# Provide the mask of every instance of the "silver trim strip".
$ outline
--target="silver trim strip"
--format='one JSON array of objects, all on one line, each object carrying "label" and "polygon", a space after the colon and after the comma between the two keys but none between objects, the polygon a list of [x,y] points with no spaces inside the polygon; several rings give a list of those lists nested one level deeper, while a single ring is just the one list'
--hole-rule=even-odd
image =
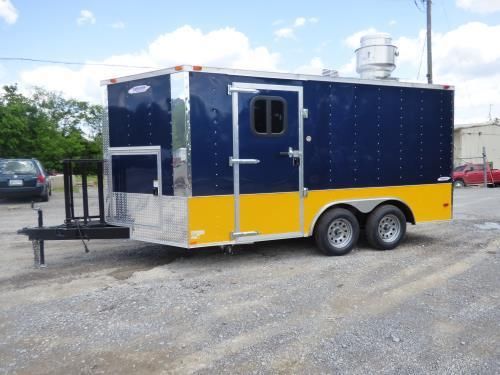
[{"label": "silver trim strip", "polygon": [[[158,194],[157,198],[163,196],[162,181],[162,175],[161,152],[161,146],[138,146],[134,147],[108,147],[110,179],[112,176],[112,155],[156,155],[157,163],[157,172]],[[161,226],[162,222],[162,217],[161,200],[157,200],[160,207],[158,211],[158,226]],[[111,200],[110,205],[113,213],[115,210],[114,203],[115,205],[114,199],[112,199],[112,183],[110,180],[110,188]]]},{"label": "silver trim strip", "polygon": [[228,85],[228,95],[231,95],[233,92],[248,93],[258,94],[260,91],[256,89],[248,88],[237,88],[230,85]]},{"label": "silver trim strip", "polygon": [[304,234],[301,232],[292,232],[288,233],[270,234],[250,236],[239,237],[234,240],[235,244],[246,244],[261,241],[277,240],[282,239],[297,238],[304,237]]},{"label": "silver trim strip", "polygon": [[109,151],[113,153],[114,154],[143,154],[156,153],[161,151],[161,146],[131,146],[129,147],[109,147]]},{"label": "silver trim strip", "polygon": [[[233,133],[233,158],[239,158],[239,116],[238,95],[238,91],[231,92],[232,98],[232,111]],[[235,164],[233,167],[233,184],[234,206],[234,228],[233,232],[240,232],[240,202],[239,195],[240,197],[239,174],[239,164]]]},{"label": "silver trim strip", "polygon": [[106,85],[153,77],[182,71],[186,72],[207,73],[221,74],[254,77],[293,80],[331,82],[376,85],[384,86],[403,87],[421,88],[426,89],[438,89],[455,90],[454,86],[450,85],[445,85],[421,83],[405,82],[390,80],[381,80],[340,77],[335,77],[315,75],[305,74],[285,73],[237,69],[210,67],[204,67],[200,70],[194,70],[192,65],[182,65],[180,70],[173,68],[162,69],[153,71],[115,78],[101,81],[101,85]]},{"label": "silver trim strip", "polygon": [[250,231],[248,232],[232,232],[231,234],[231,238],[236,239],[243,237],[254,236],[260,234],[256,231]]},{"label": "silver trim strip", "polygon": [[191,131],[190,108],[190,84],[189,73],[186,72],[184,75],[185,93],[185,103],[186,135],[185,133],[186,141],[187,167],[188,181],[188,196],[192,196],[192,158],[191,135]]}]

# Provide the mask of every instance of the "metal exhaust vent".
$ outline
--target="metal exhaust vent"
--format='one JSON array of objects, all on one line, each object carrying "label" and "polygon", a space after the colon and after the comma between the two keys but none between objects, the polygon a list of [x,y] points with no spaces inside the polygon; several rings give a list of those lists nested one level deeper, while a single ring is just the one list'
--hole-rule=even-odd
[{"label": "metal exhaust vent", "polygon": [[360,42],[361,46],[355,51],[357,63],[356,71],[360,74],[361,78],[372,79],[396,79],[389,77],[396,67],[395,60],[399,53],[397,47],[392,44],[392,39],[390,35],[386,33],[373,33],[361,37]]}]

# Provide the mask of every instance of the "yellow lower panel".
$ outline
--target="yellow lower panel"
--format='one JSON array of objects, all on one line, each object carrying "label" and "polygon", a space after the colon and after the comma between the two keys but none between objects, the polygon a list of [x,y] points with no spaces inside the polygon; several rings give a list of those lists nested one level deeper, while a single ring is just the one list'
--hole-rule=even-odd
[{"label": "yellow lower panel", "polygon": [[230,235],[234,228],[234,199],[232,195],[225,196],[214,196],[192,197],[188,199],[189,230],[188,235],[190,238],[189,245],[195,245],[231,241]]},{"label": "yellow lower panel", "polygon": [[[304,200],[304,233],[309,235],[312,222],[324,206],[339,201],[343,201],[376,198],[396,198],[406,203],[413,212],[416,222],[421,222],[439,220],[449,220],[452,216],[452,184],[430,184],[424,185],[324,190],[310,191],[308,195]],[[240,199],[241,231],[256,231],[260,234],[277,234],[295,232],[300,232],[299,225],[299,193],[276,193],[274,194],[263,194],[241,195]],[[199,245],[231,241],[231,234],[234,230],[234,199],[232,195],[224,196],[192,197],[188,200],[189,217],[189,233],[191,245]]]},{"label": "yellow lower panel", "polygon": [[[240,232],[246,232],[255,231],[262,235],[287,233],[300,231],[299,202],[300,197],[298,193],[253,194],[240,195]],[[188,202],[189,216],[189,225],[190,245],[196,245],[231,241],[231,234],[234,230],[234,197],[230,196],[217,196],[191,197]]]},{"label": "yellow lower panel", "polygon": [[240,195],[240,231],[245,232],[255,231],[262,235],[269,234],[276,234],[296,232],[300,232],[300,199],[298,191],[292,193],[254,194]]},{"label": "yellow lower panel", "polygon": [[324,206],[336,201],[344,201],[361,199],[380,198],[396,198],[406,203],[412,211],[415,217],[415,222],[422,222],[440,220],[448,220],[452,218],[452,184],[430,184],[426,185],[394,186],[390,187],[363,188],[324,190],[310,191],[308,197],[304,199],[304,233],[309,233],[312,222],[316,216]]}]

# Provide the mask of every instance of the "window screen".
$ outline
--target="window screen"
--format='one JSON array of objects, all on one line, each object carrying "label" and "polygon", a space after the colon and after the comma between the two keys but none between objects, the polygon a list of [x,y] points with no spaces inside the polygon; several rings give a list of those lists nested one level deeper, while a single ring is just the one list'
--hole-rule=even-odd
[{"label": "window screen", "polygon": [[285,132],[287,125],[287,118],[286,101],[280,97],[268,97],[256,96],[251,103],[251,125],[255,133],[261,135],[277,135],[282,134]]}]

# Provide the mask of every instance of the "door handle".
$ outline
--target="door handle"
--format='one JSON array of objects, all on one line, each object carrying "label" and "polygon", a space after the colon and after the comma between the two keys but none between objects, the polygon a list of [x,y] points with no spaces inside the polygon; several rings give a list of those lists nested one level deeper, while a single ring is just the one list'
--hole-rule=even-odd
[{"label": "door handle", "polygon": [[232,166],[235,164],[256,164],[260,163],[260,160],[258,159],[241,159],[230,157],[229,158],[229,165]]},{"label": "door handle", "polygon": [[279,152],[280,157],[281,156],[287,156],[290,158],[300,158],[302,153],[298,150],[294,150],[291,146],[290,148],[289,146],[288,151],[285,151]]}]

